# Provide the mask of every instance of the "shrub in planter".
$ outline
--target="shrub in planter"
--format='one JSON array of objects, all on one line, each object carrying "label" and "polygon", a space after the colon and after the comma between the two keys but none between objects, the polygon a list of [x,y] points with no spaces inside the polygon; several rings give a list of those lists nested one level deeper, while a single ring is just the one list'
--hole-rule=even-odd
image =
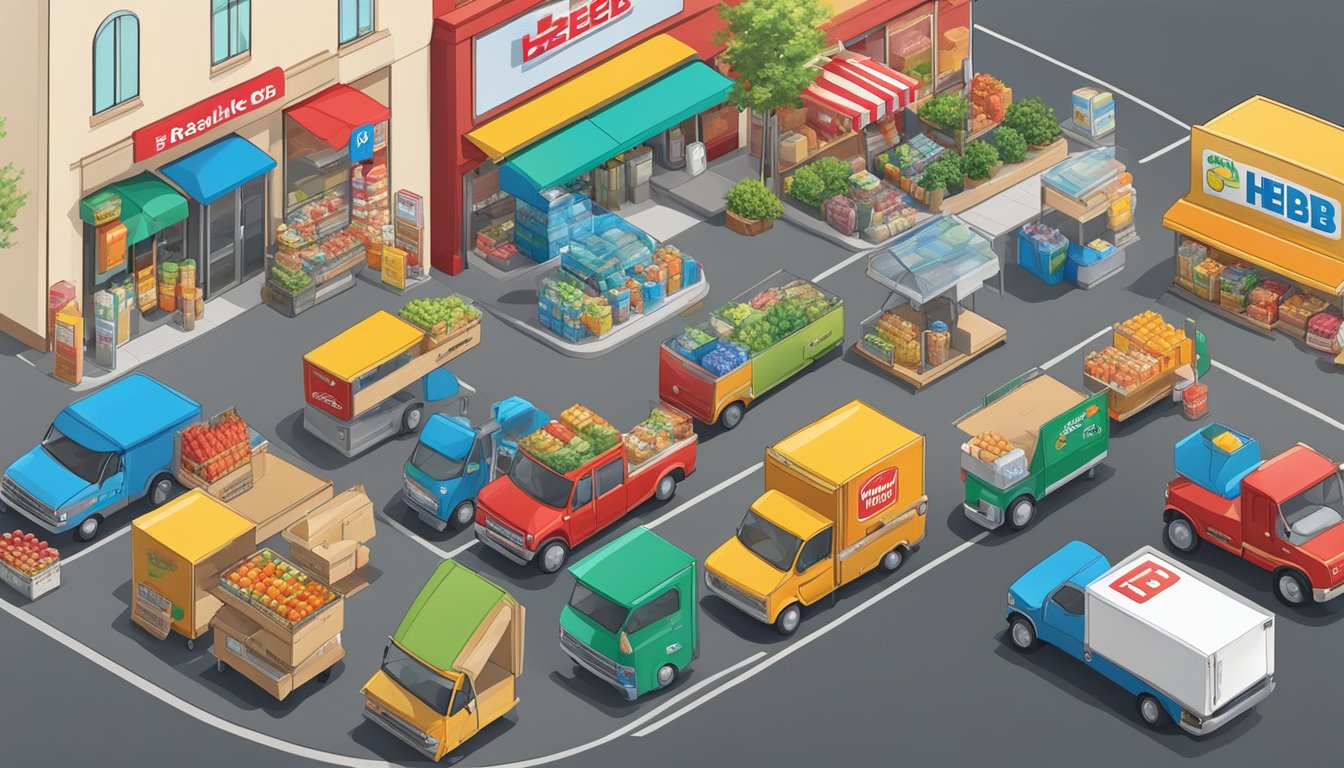
[{"label": "shrub in planter", "polygon": [[788,194],[800,202],[810,207],[818,208],[827,197],[825,194],[826,186],[821,176],[813,165],[807,165],[796,170],[792,177],[788,190]]},{"label": "shrub in planter", "polygon": [[1019,132],[1029,145],[1037,147],[1053,143],[1061,134],[1059,122],[1052,108],[1046,105],[1041,98],[1035,97],[1011,105],[1007,108],[1003,125]]},{"label": "shrub in planter", "polygon": [[773,192],[758,180],[752,179],[744,179],[735,183],[726,196],[726,209],[744,219],[772,221],[783,214],[783,205]]},{"label": "shrub in planter", "polygon": [[928,165],[924,170],[919,179],[919,184],[927,190],[952,190],[959,189],[963,184],[963,174],[959,157],[953,154],[945,154],[944,156]]},{"label": "shrub in planter", "polygon": [[988,179],[999,162],[999,154],[995,147],[982,140],[976,140],[969,143],[961,160],[961,169],[968,178],[974,180],[981,180]]},{"label": "shrub in planter", "polygon": [[819,175],[824,185],[823,201],[837,195],[845,194],[848,190],[848,179],[854,173],[850,163],[835,157],[824,157],[811,164]]},{"label": "shrub in planter", "polygon": [[1002,126],[995,131],[995,147],[1001,160],[1006,163],[1013,164],[1023,162],[1026,156],[1027,148],[1027,142],[1019,130],[1006,126]]},{"label": "shrub in planter", "polygon": [[947,93],[927,99],[918,109],[918,114],[921,119],[948,132],[955,132],[963,130],[967,118],[970,112],[970,102],[966,97],[958,93]]}]

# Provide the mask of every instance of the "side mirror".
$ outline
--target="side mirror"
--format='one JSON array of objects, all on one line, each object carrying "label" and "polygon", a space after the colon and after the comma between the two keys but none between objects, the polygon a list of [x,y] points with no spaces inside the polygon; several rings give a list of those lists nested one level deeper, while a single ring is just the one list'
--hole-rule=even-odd
[{"label": "side mirror", "polygon": [[627,632],[622,631],[619,636],[619,648],[622,653],[629,654],[633,652],[633,650]]},{"label": "side mirror", "polygon": [[465,707],[466,711],[470,714],[475,714],[475,699],[473,698],[467,702]]}]

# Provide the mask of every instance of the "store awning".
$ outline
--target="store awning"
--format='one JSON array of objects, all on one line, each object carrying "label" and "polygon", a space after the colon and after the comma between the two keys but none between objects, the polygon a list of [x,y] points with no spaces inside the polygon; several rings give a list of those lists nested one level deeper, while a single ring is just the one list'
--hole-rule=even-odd
[{"label": "store awning", "polygon": [[701,62],[693,62],[643,87],[584,119],[580,120],[537,142],[513,156],[503,167],[500,187],[516,196],[525,196],[526,189],[510,188],[519,178],[538,191],[573,178],[677,124],[724,101],[733,82]]},{"label": "store awning", "polygon": [[1164,226],[1265,269],[1332,296],[1344,294],[1344,261],[1295,244],[1282,238],[1181,198],[1163,216]]},{"label": "store awning", "polygon": [[867,57],[850,54],[843,54],[824,61],[815,80],[804,92],[804,97],[852,120],[854,130],[898,112],[918,99],[919,81],[885,66]]},{"label": "store awning", "polygon": [[210,204],[242,185],[266,174],[277,166],[274,159],[250,142],[236,135],[231,134],[201,149],[160,168],[160,173],[176,184],[195,200],[203,204]]},{"label": "store awning", "polygon": [[519,106],[467,134],[467,138],[497,162],[630,93],[663,74],[696,57],[695,49],[667,35],[659,35],[626,51]]},{"label": "store awning", "polygon": [[95,223],[94,212],[98,199],[108,193],[117,195],[121,200],[121,213],[120,220],[127,229],[127,244],[135,244],[187,218],[188,212],[187,200],[165,182],[148,171],[135,176],[109,185],[98,192],[84,198],[80,204],[80,215],[82,220],[91,225]]},{"label": "store awning", "polygon": [[288,115],[331,148],[340,149],[347,147],[352,132],[361,126],[383,122],[390,118],[390,110],[373,98],[348,85],[336,84],[285,111]]},{"label": "store awning", "polygon": [[919,226],[891,247],[876,252],[869,256],[867,271],[869,277],[890,290],[922,305],[949,293],[957,302],[966,298],[999,272],[998,258],[987,239],[955,216],[945,214]]}]

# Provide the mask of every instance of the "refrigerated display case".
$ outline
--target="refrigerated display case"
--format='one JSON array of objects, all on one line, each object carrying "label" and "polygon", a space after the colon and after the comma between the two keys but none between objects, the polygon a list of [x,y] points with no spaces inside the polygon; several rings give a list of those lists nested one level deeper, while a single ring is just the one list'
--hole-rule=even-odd
[{"label": "refrigerated display case", "polygon": [[1084,289],[1089,289],[1120,272],[1124,267],[1126,250],[1138,242],[1134,213],[1137,196],[1124,162],[1117,158],[1116,147],[1104,147],[1077,154],[1056,165],[1041,175],[1042,200],[1040,224],[1059,230],[1068,239],[1068,253],[1062,264],[1062,272],[1056,277],[1054,271],[1036,275],[1051,284],[1058,283],[1060,277]]}]

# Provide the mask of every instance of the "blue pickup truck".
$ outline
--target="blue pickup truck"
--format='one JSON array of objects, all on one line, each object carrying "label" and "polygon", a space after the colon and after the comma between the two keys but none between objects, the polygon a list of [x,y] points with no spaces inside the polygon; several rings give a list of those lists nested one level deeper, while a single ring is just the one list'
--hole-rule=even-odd
[{"label": "blue pickup truck", "polygon": [[492,405],[492,419],[473,428],[464,416],[433,415],[426,423],[411,456],[404,466],[403,495],[407,503],[426,524],[441,532],[450,525],[460,529],[472,524],[475,516],[475,500],[480,490],[497,477],[508,472],[517,453],[517,440],[550,422],[549,416],[522,398],[511,397]]},{"label": "blue pickup truck", "polygon": [[0,502],[52,533],[74,530],[75,540],[86,541],[95,537],[104,518],[146,495],[155,507],[167,501],[173,490],[174,437],[177,432],[201,419],[201,405],[147,375],[136,373],[116,381],[66,407],[55,418],[41,442],[13,463],[0,480]]}]

